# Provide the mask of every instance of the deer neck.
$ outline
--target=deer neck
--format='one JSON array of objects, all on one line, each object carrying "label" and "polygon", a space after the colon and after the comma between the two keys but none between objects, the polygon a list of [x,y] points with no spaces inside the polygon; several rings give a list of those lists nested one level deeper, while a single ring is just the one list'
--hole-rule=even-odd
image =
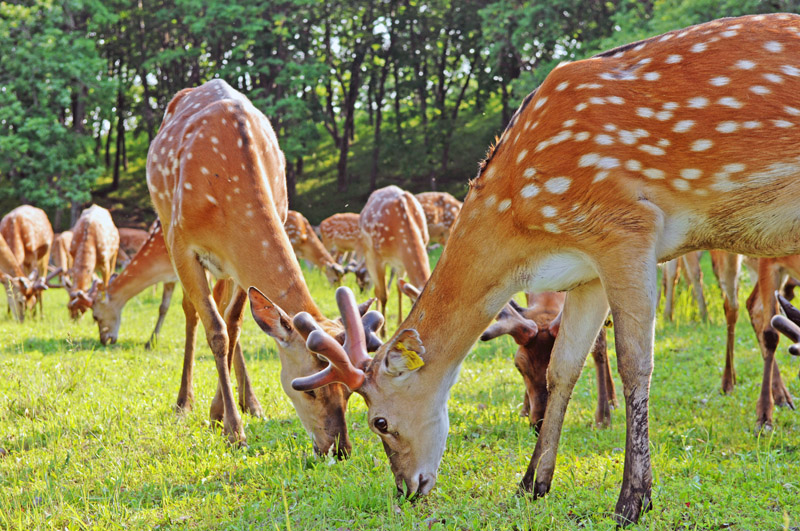
[{"label": "deer neck", "polygon": [[13,277],[23,276],[23,272],[16,258],[3,238],[0,235],[0,272]]},{"label": "deer neck", "polygon": [[92,282],[92,275],[94,271],[97,257],[96,248],[93,238],[84,238],[77,246],[72,269],[73,284],[72,291],[83,290],[88,290]]}]

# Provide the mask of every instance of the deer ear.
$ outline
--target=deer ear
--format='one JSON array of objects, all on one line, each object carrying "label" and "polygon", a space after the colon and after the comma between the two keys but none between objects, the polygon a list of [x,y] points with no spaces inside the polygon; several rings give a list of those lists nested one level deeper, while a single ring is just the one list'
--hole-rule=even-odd
[{"label": "deer ear", "polygon": [[392,341],[388,349],[382,364],[385,371],[389,376],[398,377],[411,373],[423,367],[425,363],[422,357],[425,353],[425,349],[416,330],[412,329],[404,329],[398,333]]},{"label": "deer ear", "polygon": [[294,331],[291,318],[278,306],[271,301],[255,287],[250,287],[248,291],[248,295],[250,302],[251,312],[255,321],[262,330],[284,346],[288,344]]}]

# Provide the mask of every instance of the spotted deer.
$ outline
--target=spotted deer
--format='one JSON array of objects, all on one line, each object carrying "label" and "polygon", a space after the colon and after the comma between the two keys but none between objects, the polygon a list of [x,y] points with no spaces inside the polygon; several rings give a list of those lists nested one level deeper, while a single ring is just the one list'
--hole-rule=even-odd
[{"label": "spotted deer", "polygon": [[314,231],[309,221],[299,212],[289,210],[284,227],[298,259],[307,260],[323,271],[331,285],[338,285],[344,272],[343,268],[335,262]]},{"label": "spotted deer", "polygon": [[65,286],[71,282],[67,275],[73,266],[73,257],[70,251],[73,237],[73,233],[70,229],[55,235],[51,248],[52,273],[47,276],[50,277],[59,276],[61,286]]},{"label": "spotted deer", "polygon": [[154,329],[144,348],[150,350],[156,340],[168,310],[177,279],[164,242],[160,221],[156,220],[149,231],[147,240],[142,244],[137,252],[133,254],[128,263],[119,274],[112,279],[103,295],[94,299],[91,306],[93,317],[98,326],[100,340],[103,345],[117,343],[122,318],[122,310],[130,299],[148,287],[163,282],[162,300],[159,309],[159,315]]},{"label": "spotted deer", "polygon": [[142,247],[149,238],[149,231],[133,228],[122,227],[118,229],[120,238],[118,258],[117,262],[121,267],[125,267],[129,263],[132,258]]},{"label": "spotted deer", "polygon": [[[385,269],[387,265],[396,271],[398,279],[402,278],[404,273],[408,274],[411,284],[418,287],[423,286],[430,276],[430,267],[426,249],[429,239],[425,215],[419,203],[413,195],[393,185],[373,191],[359,216],[359,227],[369,275],[372,280],[379,305],[379,311],[386,317],[387,290],[385,276]],[[402,297],[398,286],[398,324],[402,319]]]},{"label": "spotted deer", "polygon": [[23,322],[27,310],[35,305],[36,297],[33,288],[33,280],[25,275],[19,263],[3,237],[0,235],[0,281],[6,294],[8,302],[8,307],[15,320]]},{"label": "spotted deer", "polygon": [[[72,280],[68,288],[69,296],[68,309],[73,320],[77,319],[92,306],[94,300],[106,290],[114,271],[119,247],[119,233],[108,210],[96,204],[84,210],[73,228],[73,238],[70,250],[74,260],[69,275]],[[100,284],[92,280],[95,272],[99,273],[101,280]]]},{"label": "spotted deer", "polygon": [[[537,90],[526,97],[499,140],[480,166],[438,265],[407,318],[371,361],[354,338],[346,350],[316,336],[311,346],[328,354],[340,381],[365,397],[369,425],[382,439],[398,486],[405,484],[407,494],[426,494],[434,486],[448,431],[447,397],[471,345],[516,291],[567,291],[560,329],[548,369],[549,402],[531,460],[519,486],[539,498],[549,491],[554,475],[558,444],[568,400],[589,351],[610,308],[613,316],[617,357],[626,403],[626,449],[622,484],[614,517],[622,525],[638,521],[641,511],[650,509],[652,476],[649,439],[649,391],[653,360],[658,263],[692,251],[712,248],[757,256],[781,256],[800,252],[800,236],[796,230],[800,173],[800,15],[776,14],[718,20],[671,32],[554,68]],[[311,376],[295,381],[295,388],[308,390],[332,380]],[[359,335],[357,326],[346,334]]]},{"label": "spotted deer", "polygon": [[431,244],[436,243],[445,245],[449,236],[453,225],[462,207],[462,202],[458,200],[450,194],[446,192],[425,192],[414,195],[417,199],[422,207],[425,214]]},{"label": "spotted deer", "polygon": [[53,234],[52,227],[45,212],[38,208],[28,205],[23,205],[14,209],[3,217],[0,221],[0,236],[4,238],[21,269],[23,273],[31,282],[30,288],[32,292],[28,298],[28,303],[31,307],[37,300],[39,307],[39,316],[43,314],[42,291],[47,289],[46,279]]},{"label": "spotted deer", "polygon": [[[343,335],[341,323],[325,319],[310,294],[283,226],[288,208],[285,180],[285,161],[269,121],[248,99],[221,80],[213,80],[201,86],[182,90],[169,103],[158,133],[148,150],[147,177],[149,191],[163,228],[165,242],[186,298],[197,312],[216,362],[218,377],[217,394],[211,405],[211,419],[221,421],[230,441],[246,441],[242,421],[236,409],[229,376],[230,366],[239,336],[247,295],[255,322],[276,341],[281,362],[281,381],[317,451],[345,457],[351,449],[344,416],[348,391],[341,383],[315,393],[295,391],[289,384],[294,377],[324,368],[322,362],[306,350],[304,339],[312,330],[302,318],[294,327],[290,316],[302,312],[313,317],[328,334]],[[231,293],[221,314],[205,279],[207,270],[218,278],[230,278]]]},{"label": "spotted deer", "polygon": [[346,266],[346,271],[352,271],[355,275],[359,288],[364,292],[369,282],[368,274],[364,263],[364,253],[359,226],[359,213],[337,213],[323,220],[319,226],[321,242],[335,259]]}]

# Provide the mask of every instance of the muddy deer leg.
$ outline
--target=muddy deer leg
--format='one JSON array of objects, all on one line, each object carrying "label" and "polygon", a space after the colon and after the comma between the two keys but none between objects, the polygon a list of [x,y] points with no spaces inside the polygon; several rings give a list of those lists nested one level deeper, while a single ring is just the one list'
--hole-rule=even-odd
[{"label": "muddy deer leg", "polygon": [[541,497],[549,491],[554,473],[557,449],[565,413],[571,393],[580,374],[586,357],[608,312],[608,306],[601,282],[597,279],[567,292],[561,325],[553,350],[547,372],[549,395],[544,417],[534,451],[529,465],[520,485],[520,490],[533,491],[534,497]]},{"label": "muddy deer leg", "polygon": [[[185,316],[185,341],[184,358],[180,389],[176,403],[176,409],[181,410],[191,410],[194,402],[193,385],[193,372],[194,356],[196,341],[196,332],[199,320],[199,317],[188,296],[184,293],[182,304],[182,308]],[[220,415],[216,420],[221,420],[223,415]]]},{"label": "muddy deer leg", "polygon": [[197,260],[192,252],[184,249],[181,242],[173,242],[170,246],[174,265],[182,281],[185,293],[188,294],[205,328],[207,341],[214,355],[223,403],[223,428],[231,442],[239,441],[244,442],[246,438],[244,432],[241,419],[237,410],[230,380],[228,363],[229,341],[226,325],[209,290],[205,271]]},{"label": "muddy deer leg", "polygon": [[777,360],[773,358],[772,393],[775,405],[782,407],[788,407],[793,410],[795,409],[792,397],[784,383],[781,376]]},{"label": "muddy deer leg", "polygon": [[163,285],[162,299],[159,308],[159,315],[154,329],[149,339],[145,345],[145,350],[151,350],[157,341],[158,335],[162,326],[170,305],[172,296],[175,288],[176,282],[164,282]]},{"label": "muddy deer leg", "polygon": [[606,338],[606,332],[604,327],[601,327],[600,331],[592,348],[591,353],[595,364],[597,383],[597,390],[598,396],[595,417],[596,427],[603,428],[610,426],[611,420],[609,397],[607,384],[608,362]]}]

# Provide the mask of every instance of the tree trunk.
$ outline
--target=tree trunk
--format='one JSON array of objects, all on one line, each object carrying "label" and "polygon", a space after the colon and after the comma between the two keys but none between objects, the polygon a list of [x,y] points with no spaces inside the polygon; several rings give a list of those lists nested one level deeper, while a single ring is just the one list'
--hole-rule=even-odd
[{"label": "tree trunk", "polygon": [[105,149],[105,166],[107,170],[111,165],[110,160],[110,146],[112,141],[113,133],[113,114],[109,122],[109,128],[106,140]]},{"label": "tree trunk", "polygon": [[121,87],[118,92],[117,109],[118,114],[117,119],[116,152],[115,153],[112,184],[108,191],[114,191],[119,188],[120,172],[120,165],[121,165],[124,146],[124,122],[123,118],[124,106],[124,97]]}]

